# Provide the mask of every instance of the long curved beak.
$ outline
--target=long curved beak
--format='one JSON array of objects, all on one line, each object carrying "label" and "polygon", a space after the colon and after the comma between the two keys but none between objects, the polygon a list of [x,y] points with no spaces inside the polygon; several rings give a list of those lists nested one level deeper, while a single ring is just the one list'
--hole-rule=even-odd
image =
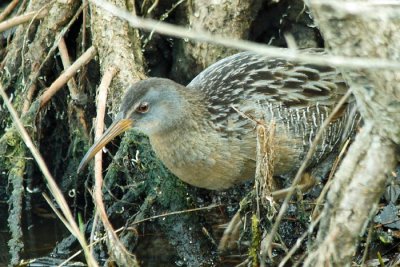
[{"label": "long curved beak", "polygon": [[114,121],[102,136],[97,140],[95,142],[90,148],[87,152],[84,157],[81,161],[78,168],[77,173],[79,173],[97,153],[100,150],[114,138],[120,134],[131,128],[134,122],[130,119],[119,119],[115,121]]}]

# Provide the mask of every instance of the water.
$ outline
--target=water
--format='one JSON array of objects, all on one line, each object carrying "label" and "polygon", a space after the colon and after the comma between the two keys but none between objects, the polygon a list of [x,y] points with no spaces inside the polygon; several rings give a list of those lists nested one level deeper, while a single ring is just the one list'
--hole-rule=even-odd
[{"label": "water", "polygon": [[[24,217],[22,223],[24,250],[21,254],[21,259],[29,259],[41,257],[48,255],[54,247],[57,241],[59,241],[64,237],[68,235],[68,232],[62,223],[56,218],[54,218],[41,210],[35,209],[35,213],[29,218]],[[7,220],[8,212],[8,207],[7,203],[0,203],[0,266],[7,266],[10,261],[8,242],[10,240],[11,236],[8,230]],[[44,216],[50,217],[46,219]]]}]

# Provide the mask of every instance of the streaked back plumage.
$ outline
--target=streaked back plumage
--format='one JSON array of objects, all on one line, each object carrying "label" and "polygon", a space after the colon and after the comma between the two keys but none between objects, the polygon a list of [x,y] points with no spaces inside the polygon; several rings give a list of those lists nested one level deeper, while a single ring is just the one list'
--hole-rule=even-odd
[{"label": "streaked back plumage", "polygon": [[[254,122],[244,117],[241,113],[257,120],[262,120],[268,123],[274,120],[276,127],[276,136],[282,137],[281,146],[288,146],[283,151],[296,150],[291,157],[277,155],[276,173],[279,174],[298,167],[320,127],[341,97],[347,92],[348,88],[341,75],[335,68],[331,67],[297,63],[277,58],[271,58],[258,55],[251,52],[243,52],[224,59],[210,66],[190,82],[187,88],[202,91],[206,97],[206,106],[210,114],[210,120],[223,137],[227,138],[250,139],[254,140]],[[314,156],[312,165],[319,161],[336,148],[342,139],[349,135],[353,125],[356,121],[356,116],[351,115],[351,107],[354,100],[350,100],[327,128]],[[309,49],[308,53],[325,53],[321,49]],[[344,127],[349,123],[351,127]]]}]

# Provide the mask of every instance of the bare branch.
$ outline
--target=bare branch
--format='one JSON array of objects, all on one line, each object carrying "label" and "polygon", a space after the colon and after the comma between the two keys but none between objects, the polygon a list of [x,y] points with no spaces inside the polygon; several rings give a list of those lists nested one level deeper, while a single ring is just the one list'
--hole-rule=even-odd
[{"label": "bare branch", "polygon": [[30,21],[33,19],[40,19],[44,18],[47,14],[48,13],[48,9],[44,9],[40,11],[35,11],[24,14],[10,19],[0,23],[0,32],[3,32],[11,28]]},{"label": "bare branch", "polygon": [[91,2],[106,10],[118,18],[128,21],[132,27],[135,27],[150,31],[154,30],[162,34],[204,42],[222,45],[228,47],[244,50],[252,51],[266,56],[275,57],[279,56],[280,58],[288,60],[305,62],[320,65],[328,65],[337,67],[341,67],[361,69],[400,69],[400,62],[389,60],[375,58],[347,57],[327,55],[321,56],[307,54],[301,53],[296,50],[276,48],[248,41],[226,38],[214,35],[203,31],[190,29],[150,19],[141,18],[133,15],[126,11],[102,0],[91,0]]},{"label": "bare branch", "polygon": [[85,65],[95,56],[97,52],[95,48],[92,46],[84,53],[62,74],[53,82],[51,86],[44,91],[40,98],[40,106],[42,107],[46,105],[47,103],[55,93],[57,93],[59,89],[67,83],[69,79],[71,79],[81,67]]},{"label": "bare branch", "polygon": [[8,4],[8,5],[3,11],[2,13],[1,11],[0,17],[0,21],[3,21],[14,9],[17,5],[19,1],[20,0],[13,0],[12,2]]}]

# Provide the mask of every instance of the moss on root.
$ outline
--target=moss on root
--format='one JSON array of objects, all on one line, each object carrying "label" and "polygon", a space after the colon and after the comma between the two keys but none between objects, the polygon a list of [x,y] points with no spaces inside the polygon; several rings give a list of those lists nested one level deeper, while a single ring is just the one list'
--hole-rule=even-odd
[{"label": "moss on root", "polygon": [[252,261],[252,266],[255,267],[259,266],[259,255],[261,239],[260,222],[256,214],[253,214],[251,218],[251,230],[252,236],[251,245],[249,249],[249,257]]}]

